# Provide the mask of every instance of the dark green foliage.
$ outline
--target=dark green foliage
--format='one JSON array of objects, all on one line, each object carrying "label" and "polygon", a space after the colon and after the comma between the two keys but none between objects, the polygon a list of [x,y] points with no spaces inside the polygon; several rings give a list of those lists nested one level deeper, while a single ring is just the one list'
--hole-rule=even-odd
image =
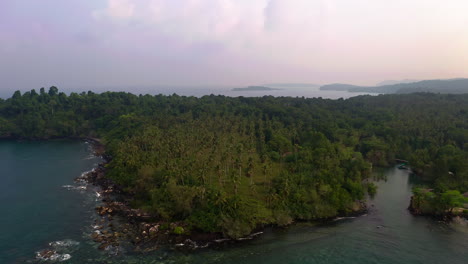
[{"label": "dark green foliage", "polygon": [[[153,213],[168,222],[184,222],[183,234],[190,228],[210,232],[222,232],[231,237],[242,237],[258,226],[271,224],[286,225],[297,219],[307,220],[331,217],[357,210],[357,201],[376,193],[376,186],[369,181],[372,166],[386,166],[395,162],[395,158],[409,160],[411,168],[438,189],[446,211],[458,204],[458,195],[447,190],[468,191],[468,95],[443,95],[427,94],[364,96],[343,100],[262,97],[258,98],[233,98],[213,95],[201,97],[133,95],[128,93],[73,93],[68,96],[52,86],[48,91],[15,92],[12,98],[0,101],[0,137],[11,138],[47,139],[57,137],[100,138],[106,146],[106,153],[112,157],[107,175],[134,197],[132,205]],[[433,199],[428,191],[427,200]]]},{"label": "dark green foliage", "polygon": [[463,214],[464,211],[463,206],[468,202],[468,198],[463,196],[458,190],[446,190],[448,191],[421,189],[423,188],[414,188],[413,191],[414,194],[413,199],[413,207],[422,213],[427,214],[438,214],[455,213],[454,208],[461,208],[461,211],[455,212]]},{"label": "dark green foliage", "polygon": [[377,192],[378,187],[373,183],[369,183],[367,186],[367,191],[370,196],[373,197]]},{"label": "dark green foliage", "polygon": [[177,235],[182,235],[186,232],[185,231],[183,227],[180,227],[178,226],[174,228],[173,233]]}]

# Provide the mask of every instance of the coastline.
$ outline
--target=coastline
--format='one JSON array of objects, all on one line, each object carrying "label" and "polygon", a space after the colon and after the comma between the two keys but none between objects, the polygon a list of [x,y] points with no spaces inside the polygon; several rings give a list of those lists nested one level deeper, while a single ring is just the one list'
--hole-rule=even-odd
[{"label": "coastline", "polygon": [[458,208],[462,210],[457,210],[457,212],[449,211],[448,211],[444,213],[434,212],[436,211],[430,212],[425,212],[419,208],[415,206],[414,205],[414,196],[415,195],[411,196],[410,201],[408,208],[407,208],[413,216],[421,216],[430,217],[438,220],[445,221],[451,221],[457,218],[464,218],[468,221],[468,215],[463,212],[467,209],[460,208]]},{"label": "coastline", "polygon": [[[156,216],[146,213],[141,210],[131,208],[130,204],[131,196],[111,180],[105,177],[106,170],[105,165],[112,159],[105,154],[105,147],[100,139],[96,138],[84,138],[82,139],[92,144],[94,154],[103,157],[104,162],[100,164],[96,168],[84,175],[77,178],[76,181],[84,181],[100,188],[98,196],[104,204],[95,208],[96,211],[100,218],[94,225],[95,232],[90,236],[94,241],[100,244],[98,248],[104,250],[112,250],[122,245],[133,247],[133,250],[137,252],[147,252],[152,251],[158,248],[162,245],[172,245],[177,247],[193,249],[198,248],[205,248],[212,244],[218,244],[231,239],[225,239],[221,233],[210,233],[192,232],[189,234],[176,234],[171,231],[178,227],[184,228],[184,224],[180,223],[173,223],[169,224],[158,220]],[[257,232],[244,239],[250,239],[260,234]]]},{"label": "coastline", "polygon": [[1,139],[18,141],[29,140],[33,141],[42,140],[77,140],[88,142],[92,148],[94,155],[102,157],[104,161],[89,172],[76,178],[75,182],[85,182],[100,188],[96,196],[104,204],[95,208],[99,219],[94,222],[93,227],[94,231],[89,237],[98,244],[98,249],[107,251],[111,254],[119,254],[122,247],[131,251],[144,253],[155,250],[162,246],[171,246],[180,250],[191,250],[208,247],[212,248],[221,247],[228,244],[241,243],[255,238],[261,235],[267,230],[283,230],[296,224],[307,223],[327,224],[348,217],[357,217],[367,213],[368,209],[365,201],[357,201],[353,210],[345,214],[339,214],[333,217],[311,220],[300,220],[294,219],[290,224],[283,226],[272,225],[258,226],[247,236],[236,239],[232,239],[225,236],[220,232],[216,233],[210,233],[195,231],[189,233],[177,234],[172,231],[178,227],[185,229],[185,223],[166,223],[162,221],[158,221],[156,216],[148,214],[138,209],[134,209],[130,207],[131,196],[111,180],[105,177],[107,164],[111,161],[111,157],[105,154],[105,146],[101,139],[92,137],[63,137],[35,139],[25,138],[14,138],[10,137]]},{"label": "coastline", "polygon": [[[265,227],[265,233],[254,239],[249,241],[217,243],[205,249],[201,248],[194,250],[187,249],[178,245],[171,245],[161,246],[152,252],[135,252],[123,249],[118,256],[118,251],[112,251],[112,245],[106,250],[98,250],[99,245],[90,238],[93,232],[93,222],[100,217],[95,213],[94,208],[102,203],[96,199],[95,191],[102,192],[96,187],[89,184],[86,192],[80,192],[73,194],[81,205],[82,198],[88,201],[84,208],[90,214],[86,221],[75,223],[73,229],[78,230],[79,234],[74,240],[80,242],[80,246],[72,249],[70,262],[90,261],[94,263],[108,262],[119,263],[141,263],[150,262],[161,257],[160,262],[184,262],[197,263],[233,261],[240,262],[258,263],[261,259],[270,261],[280,260],[282,256],[287,257],[294,261],[298,261],[309,256],[316,258],[316,253],[328,248],[335,243],[345,244],[352,247],[343,249],[348,252],[345,256],[348,260],[360,255],[373,260],[375,252],[371,250],[362,255],[360,250],[366,243],[368,238],[376,239],[374,243],[386,243],[387,239],[394,232],[405,232],[405,238],[416,239],[427,236],[427,232],[431,233],[430,238],[438,239],[447,237],[445,233],[449,230],[456,230],[457,241],[467,242],[463,235],[467,229],[462,226],[438,221],[428,217],[421,217],[415,218],[405,210],[401,210],[402,206],[407,207],[410,195],[399,195],[403,194],[410,194],[411,188],[405,188],[401,186],[410,186],[405,173],[401,174],[398,170],[386,169],[389,185],[382,180],[379,184],[379,192],[374,200],[369,200],[369,214],[354,219],[350,218],[337,219],[333,222],[298,222],[287,228],[277,228]],[[74,238],[59,230],[59,235],[46,240],[42,245],[23,253],[27,259],[31,259],[31,253],[38,249],[51,248],[45,243],[65,238]],[[89,166],[84,167],[69,176],[65,183],[73,185],[73,178],[84,172],[97,167],[104,160],[94,158],[93,162],[89,162]],[[79,157],[92,157],[92,144],[79,141],[73,144],[82,153]],[[269,257],[260,256],[252,258],[248,256],[253,252],[259,252],[263,253],[265,249],[274,249]],[[426,239],[428,251],[435,252],[437,248],[429,247],[435,243]],[[398,213],[396,220],[401,219],[405,222],[387,222],[393,219],[385,216],[393,216]],[[401,198],[394,200],[388,198],[396,195]],[[56,141],[60,145],[69,141]],[[32,144],[48,145],[48,142]],[[450,253],[441,258],[448,259]],[[326,261],[331,258],[327,256],[322,259]],[[110,167],[105,175],[109,177]],[[52,140],[52,146],[58,145]],[[429,254],[428,259],[435,258]],[[406,229],[395,229],[402,226]],[[389,246],[394,245],[391,239]],[[391,175],[406,177],[391,177]],[[393,183],[400,183],[405,185],[398,185]],[[413,230],[417,231],[413,237]],[[368,236],[373,233],[377,236]],[[288,252],[286,247],[293,251]],[[423,250],[417,253],[424,254]],[[57,251],[61,254],[67,252]],[[347,261],[343,259],[337,262]],[[374,203],[375,209],[371,207]],[[382,251],[384,256],[386,251]]]},{"label": "coastline", "polygon": [[110,162],[111,158],[105,154],[105,146],[99,138],[81,138],[92,144],[93,152],[105,160],[96,168],[84,175],[77,178],[76,181],[85,181],[101,189],[98,195],[104,205],[94,208],[101,219],[96,221],[94,227],[95,231],[90,237],[99,244],[98,249],[107,250],[117,254],[119,246],[130,247],[132,251],[144,253],[156,250],[161,246],[170,246],[182,250],[192,250],[202,248],[223,246],[228,243],[240,243],[247,240],[251,240],[263,234],[266,229],[282,229],[290,227],[297,223],[311,222],[326,224],[347,217],[357,217],[366,214],[368,210],[366,201],[356,201],[354,207],[351,212],[313,221],[299,220],[294,220],[286,226],[278,226],[274,225],[260,226],[253,230],[251,234],[242,238],[234,239],[225,236],[221,232],[213,233],[194,231],[177,233],[173,230],[186,230],[186,224],[178,222],[170,223],[158,220],[157,216],[146,213],[139,209],[134,209],[130,207],[131,196],[109,179],[105,177],[106,171],[106,164]]}]

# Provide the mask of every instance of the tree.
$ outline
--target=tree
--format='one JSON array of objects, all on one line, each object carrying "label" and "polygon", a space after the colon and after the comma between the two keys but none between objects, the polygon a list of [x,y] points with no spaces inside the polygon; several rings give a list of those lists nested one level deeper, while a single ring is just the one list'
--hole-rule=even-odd
[{"label": "tree", "polygon": [[50,96],[54,96],[58,94],[58,88],[54,86],[51,86],[49,89],[48,93]]},{"label": "tree", "polygon": [[457,207],[462,207],[466,201],[467,203],[468,201],[459,191],[455,190],[450,190],[441,194],[440,199],[441,206],[446,210],[449,210],[451,214],[452,213],[454,208]]},{"label": "tree", "polygon": [[413,191],[413,200],[415,204],[412,205],[419,209],[421,205],[421,202],[423,198],[424,193],[422,189],[420,188],[413,188],[412,193]]}]

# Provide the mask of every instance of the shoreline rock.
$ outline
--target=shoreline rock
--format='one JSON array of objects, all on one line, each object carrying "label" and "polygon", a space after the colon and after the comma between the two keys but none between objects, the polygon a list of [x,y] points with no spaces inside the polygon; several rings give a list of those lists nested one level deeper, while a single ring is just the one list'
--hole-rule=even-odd
[{"label": "shoreline rock", "polygon": [[62,262],[70,259],[73,256],[69,253],[73,253],[79,245],[81,243],[68,239],[61,241],[55,241],[49,243],[49,248],[36,252],[36,259],[43,263],[43,261],[50,262]]}]

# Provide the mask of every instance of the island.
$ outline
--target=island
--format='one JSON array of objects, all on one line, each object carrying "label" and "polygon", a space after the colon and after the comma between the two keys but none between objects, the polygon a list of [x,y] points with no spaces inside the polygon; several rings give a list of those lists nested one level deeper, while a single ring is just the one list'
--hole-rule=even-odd
[{"label": "island", "polygon": [[[430,214],[432,206],[436,206],[438,214],[464,213],[465,200],[463,196],[468,190],[468,94],[452,95],[421,93],[354,97],[344,100],[332,100],[319,98],[203,96],[199,98],[174,95],[136,95],[124,92],[86,92],[65,94],[52,86],[47,92],[43,87],[40,91],[15,92],[11,98],[0,100],[0,138],[29,140],[63,138],[85,139],[93,142],[106,158],[106,162],[81,179],[101,186],[105,203],[96,210],[106,221],[118,216],[128,220],[121,228],[111,234],[102,232],[92,236],[105,247],[125,238],[141,249],[150,250],[152,243],[165,241],[179,244],[188,240],[241,240],[256,234],[266,227],[283,227],[299,221],[326,221],[339,216],[352,216],[366,212],[366,198],[378,191],[373,181],[373,168],[395,166],[398,161],[405,161],[400,169],[411,169],[432,192],[416,190],[415,206]],[[96,226],[110,226],[101,223]]]},{"label": "island", "polygon": [[419,92],[451,94],[463,94],[468,93],[468,79],[462,78],[457,79],[437,80],[427,80],[421,81],[403,80],[399,83],[392,81],[383,82],[379,85],[375,86],[361,86],[346,84],[330,84],[321,86],[319,90],[337,91],[360,92],[368,93],[391,94],[407,94]]},{"label": "island", "polygon": [[267,91],[280,90],[282,89],[276,88],[272,88],[264,86],[247,86],[249,87],[241,88],[233,88],[232,91]]}]

